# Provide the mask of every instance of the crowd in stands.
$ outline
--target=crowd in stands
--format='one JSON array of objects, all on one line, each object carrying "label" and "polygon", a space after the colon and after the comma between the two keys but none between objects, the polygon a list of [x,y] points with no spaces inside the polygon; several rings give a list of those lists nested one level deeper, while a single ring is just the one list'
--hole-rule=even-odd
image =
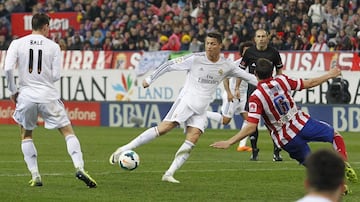
[{"label": "crowd in stands", "polygon": [[18,12],[77,12],[80,17],[80,30],[69,29],[64,35],[56,35],[53,39],[59,43],[64,50],[112,50],[116,51],[139,50],[151,51],[164,50],[170,50],[177,51],[181,50],[202,51],[205,36],[207,32],[216,30],[224,34],[224,50],[233,51],[238,51],[240,43],[253,39],[254,30],[262,28],[270,33],[271,45],[280,50],[299,50],[322,51],[340,50],[359,51],[360,47],[360,0],[135,0],[21,0],[0,0],[0,49],[5,50],[14,38],[11,33],[11,21],[10,14]]}]

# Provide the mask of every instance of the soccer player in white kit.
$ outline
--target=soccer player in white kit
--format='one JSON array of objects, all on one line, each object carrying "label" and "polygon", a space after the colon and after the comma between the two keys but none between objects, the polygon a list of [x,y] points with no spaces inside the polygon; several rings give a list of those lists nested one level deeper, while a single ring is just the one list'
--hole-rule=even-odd
[{"label": "soccer player in white kit", "polygon": [[[93,188],[97,186],[96,182],[87,173],[84,169],[84,163],[81,149],[79,141],[74,132],[72,126],[54,83],[60,79],[60,72],[62,57],[59,45],[53,41],[47,38],[49,31],[49,24],[50,18],[45,14],[37,14],[32,17],[32,33],[17,40],[13,40],[8,49],[5,61],[5,73],[11,95],[11,99],[16,105],[15,111],[13,115],[14,120],[20,125],[22,138],[21,147],[27,167],[33,177],[29,182],[30,186],[41,186],[43,185],[37,162],[37,151],[32,138],[33,132],[37,125],[38,115],[42,116],[46,129],[58,129],[65,139],[68,152],[73,162],[76,171],[75,176],[79,179],[85,182],[88,187]],[[19,87],[17,88],[14,77],[13,72],[16,67],[18,71]]]},{"label": "soccer player in white kit", "polygon": [[[243,119],[243,123],[242,128],[246,125],[247,112],[245,108],[247,101],[247,92],[248,84],[245,82],[240,82],[236,77],[232,77],[224,80],[224,85],[225,91],[223,92],[222,99],[221,113],[209,111],[207,113],[207,117],[213,120],[225,125],[229,124],[235,114],[240,114]],[[241,152],[242,151],[252,151],[251,147],[245,146],[248,138],[246,137],[239,142],[239,146],[237,147],[237,151]],[[249,41],[240,44],[240,53],[242,56],[249,47],[254,46],[253,42]],[[241,62],[242,57],[234,62],[236,66],[240,68],[239,66]]]},{"label": "soccer player in white kit", "polygon": [[201,135],[207,126],[207,119],[206,112],[214,94],[217,86],[227,77],[238,77],[252,84],[257,84],[256,77],[235,66],[233,62],[225,58],[220,56],[222,45],[222,37],[220,33],[215,32],[211,32],[207,34],[205,42],[205,52],[191,54],[168,61],[160,66],[148,77],[143,82],[143,87],[146,88],[153,82],[162,75],[167,72],[174,71],[188,71],[183,89],[164,119],[159,125],[146,130],[127,144],[118,148],[109,158],[110,164],[115,164],[118,160],[119,156],[123,151],[136,148],[151,141],[157,137],[165,134],[182,123],[184,123],[186,134],[185,140],[176,153],[173,161],[169,168],[162,177],[162,181],[174,183],[180,183],[173,176],[176,171],[184,164]]}]

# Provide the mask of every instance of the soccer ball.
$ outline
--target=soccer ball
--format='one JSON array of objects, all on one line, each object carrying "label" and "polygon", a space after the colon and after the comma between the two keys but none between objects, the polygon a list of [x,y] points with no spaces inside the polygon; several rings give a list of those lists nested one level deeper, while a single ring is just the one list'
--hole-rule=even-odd
[{"label": "soccer ball", "polygon": [[129,150],[122,152],[120,156],[119,157],[118,161],[119,165],[122,169],[129,170],[129,171],[132,170],[136,169],[139,165],[140,161],[139,155],[134,151],[132,150]]}]

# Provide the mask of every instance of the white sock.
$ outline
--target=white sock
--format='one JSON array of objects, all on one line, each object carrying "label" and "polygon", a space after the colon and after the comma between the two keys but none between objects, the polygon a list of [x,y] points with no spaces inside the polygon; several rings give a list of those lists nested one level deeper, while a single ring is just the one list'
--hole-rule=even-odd
[{"label": "white sock", "polygon": [[173,176],[174,173],[183,165],[190,155],[190,153],[195,145],[191,142],[187,140],[184,141],[184,142],[178,150],[172,163],[169,168],[165,173],[165,175]]},{"label": "white sock", "polygon": [[67,148],[68,154],[69,154],[73,162],[75,168],[78,169],[83,170],[84,166],[83,156],[82,153],[80,143],[78,139],[75,135],[71,134],[73,135],[69,135],[65,137]]},{"label": "white sock", "polygon": [[246,146],[246,141],[247,143],[248,136],[246,137],[239,142],[239,147],[243,147]]},{"label": "white sock", "polygon": [[27,165],[28,170],[30,171],[32,175],[32,179],[35,179],[35,177],[40,177],[37,161],[37,151],[32,139],[24,139],[26,140],[22,140],[21,145],[22,152],[24,156],[24,159]]},{"label": "white sock", "polygon": [[153,127],[146,130],[130,142],[127,144],[117,149],[116,153],[121,153],[122,151],[131,150],[132,150],[138,147],[151,141],[157,137],[159,136],[159,131],[158,133],[157,127]]},{"label": "white sock", "polygon": [[[248,136],[246,136],[246,137],[242,139],[239,143],[239,147],[242,147],[246,146],[246,141],[247,143]],[[246,120],[245,122],[244,120],[241,128],[242,130],[247,124]]]},{"label": "white sock", "polygon": [[222,116],[221,114],[217,112],[207,111],[206,114],[207,112],[207,117],[210,119],[215,121],[219,123],[222,123]]}]

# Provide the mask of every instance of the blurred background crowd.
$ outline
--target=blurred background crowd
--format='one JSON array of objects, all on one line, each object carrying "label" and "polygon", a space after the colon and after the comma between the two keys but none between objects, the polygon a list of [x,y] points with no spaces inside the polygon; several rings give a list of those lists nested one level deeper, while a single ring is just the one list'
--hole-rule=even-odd
[{"label": "blurred background crowd", "polygon": [[260,28],[267,30],[270,35],[270,44],[280,50],[295,50],[328,51],[336,50],[349,51],[360,51],[360,0],[215,0],[64,0],[0,0],[0,49],[6,50],[11,41],[18,36],[11,35],[11,13],[22,12],[77,12],[81,24],[79,30],[70,29],[63,35],[52,36],[53,40],[59,43],[64,50],[112,50],[116,51],[139,50],[149,51],[166,50],[177,51],[181,50],[202,51],[206,33],[216,30],[224,34],[223,46],[226,51],[238,51],[240,43],[253,39],[254,31]]}]

